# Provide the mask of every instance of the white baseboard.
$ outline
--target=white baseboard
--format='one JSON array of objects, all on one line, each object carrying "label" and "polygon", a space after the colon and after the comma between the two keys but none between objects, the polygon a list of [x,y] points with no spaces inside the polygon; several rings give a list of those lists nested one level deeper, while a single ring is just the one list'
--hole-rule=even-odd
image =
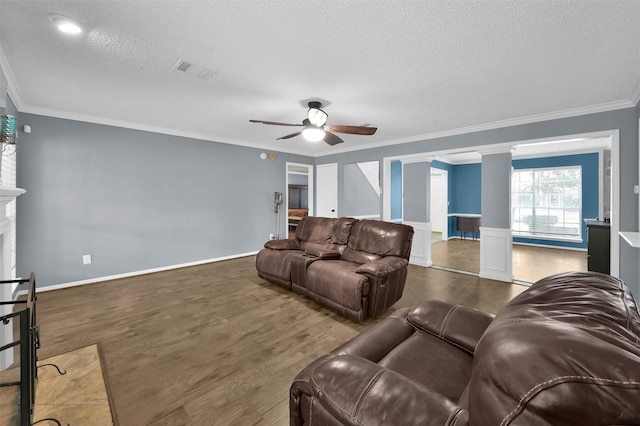
[{"label": "white baseboard", "polygon": [[[101,282],[137,276],[152,273],[165,271],[187,267],[233,259],[255,255],[259,251],[245,253],[191,262],[144,270],[131,272],[109,276],[58,284],[47,286],[37,288],[37,292],[41,292],[61,289],[89,284],[93,284]],[[27,294],[27,290],[22,290],[15,293],[16,297],[18,296]]]},{"label": "white baseboard", "polygon": [[517,242],[513,241],[513,245],[518,245],[536,247],[567,250],[587,252],[587,248],[578,248],[572,247],[558,246],[545,244],[527,243],[521,242]]}]

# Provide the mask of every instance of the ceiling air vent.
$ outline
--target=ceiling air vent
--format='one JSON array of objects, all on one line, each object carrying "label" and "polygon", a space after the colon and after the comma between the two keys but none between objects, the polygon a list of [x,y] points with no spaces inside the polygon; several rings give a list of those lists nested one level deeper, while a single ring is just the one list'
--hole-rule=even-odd
[{"label": "ceiling air vent", "polygon": [[217,72],[206,68],[202,66],[186,61],[180,58],[177,63],[173,67],[175,71],[183,72],[192,76],[207,80],[211,79]]}]

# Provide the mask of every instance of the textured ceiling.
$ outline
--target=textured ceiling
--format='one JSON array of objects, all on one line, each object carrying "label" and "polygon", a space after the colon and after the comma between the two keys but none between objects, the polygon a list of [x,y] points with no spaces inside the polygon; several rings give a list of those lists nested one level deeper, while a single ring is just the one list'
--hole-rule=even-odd
[{"label": "textured ceiling", "polygon": [[[9,81],[10,93],[22,111],[124,126],[275,150],[317,155],[416,140],[469,130],[554,117],[633,106],[639,99],[640,55],[640,1],[450,1],[298,0],[276,1],[0,1],[0,59]],[[305,103],[312,98],[325,101],[330,124],[375,125],[380,130],[373,136],[341,135],[346,143],[334,147],[297,138],[275,141],[293,128],[248,123],[252,119],[299,123],[306,115]],[[73,38],[55,31],[47,16],[52,12],[77,19],[87,31]],[[207,81],[172,70],[179,57],[217,72]]]}]

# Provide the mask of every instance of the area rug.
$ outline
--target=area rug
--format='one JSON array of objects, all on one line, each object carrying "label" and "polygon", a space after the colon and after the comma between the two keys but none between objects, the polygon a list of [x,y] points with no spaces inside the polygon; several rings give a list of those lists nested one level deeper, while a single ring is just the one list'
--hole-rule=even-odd
[{"label": "area rug", "polygon": [[[112,414],[99,346],[94,344],[83,348],[38,361],[38,381],[36,387],[36,398],[33,419],[34,423],[43,419],[52,418],[58,420],[63,425],[73,425],[112,426],[117,425],[117,418]],[[9,391],[10,388],[1,388],[0,397],[0,425],[19,425],[19,397],[16,389]],[[56,425],[51,420],[39,423],[41,425]],[[56,368],[50,364],[56,364],[64,374],[60,374]],[[10,369],[2,373],[9,374],[16,369]]]}]

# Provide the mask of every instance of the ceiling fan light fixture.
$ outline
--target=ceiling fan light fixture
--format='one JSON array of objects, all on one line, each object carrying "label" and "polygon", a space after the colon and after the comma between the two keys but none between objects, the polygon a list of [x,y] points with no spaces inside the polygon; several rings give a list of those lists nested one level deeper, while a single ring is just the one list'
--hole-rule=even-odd
[{"label": "ceiling fan light fixture", "polygon": [[50,14],[49,19],[55,26],[59,31],[64,33],[72,35],[78,34],[83,32],[83,27],[79,23],[72,19],[68,17],[62,15],[54,14]]},{"label": "ceiling fan light fixture", "polygon": [[325,135],[325,131],[321,128],[313,126],[307,126],[302,132],[302,136],[308,141],[313,142],[317,142],[323,139]]},{"label": "ceiling fan light fixture", "polygon": [[323,110],[314,107],[310,107],[307,114],[307,118],[309,119],[309,122],[315,126],[320,127],[324,126],[326,124],[328,116]]}]

